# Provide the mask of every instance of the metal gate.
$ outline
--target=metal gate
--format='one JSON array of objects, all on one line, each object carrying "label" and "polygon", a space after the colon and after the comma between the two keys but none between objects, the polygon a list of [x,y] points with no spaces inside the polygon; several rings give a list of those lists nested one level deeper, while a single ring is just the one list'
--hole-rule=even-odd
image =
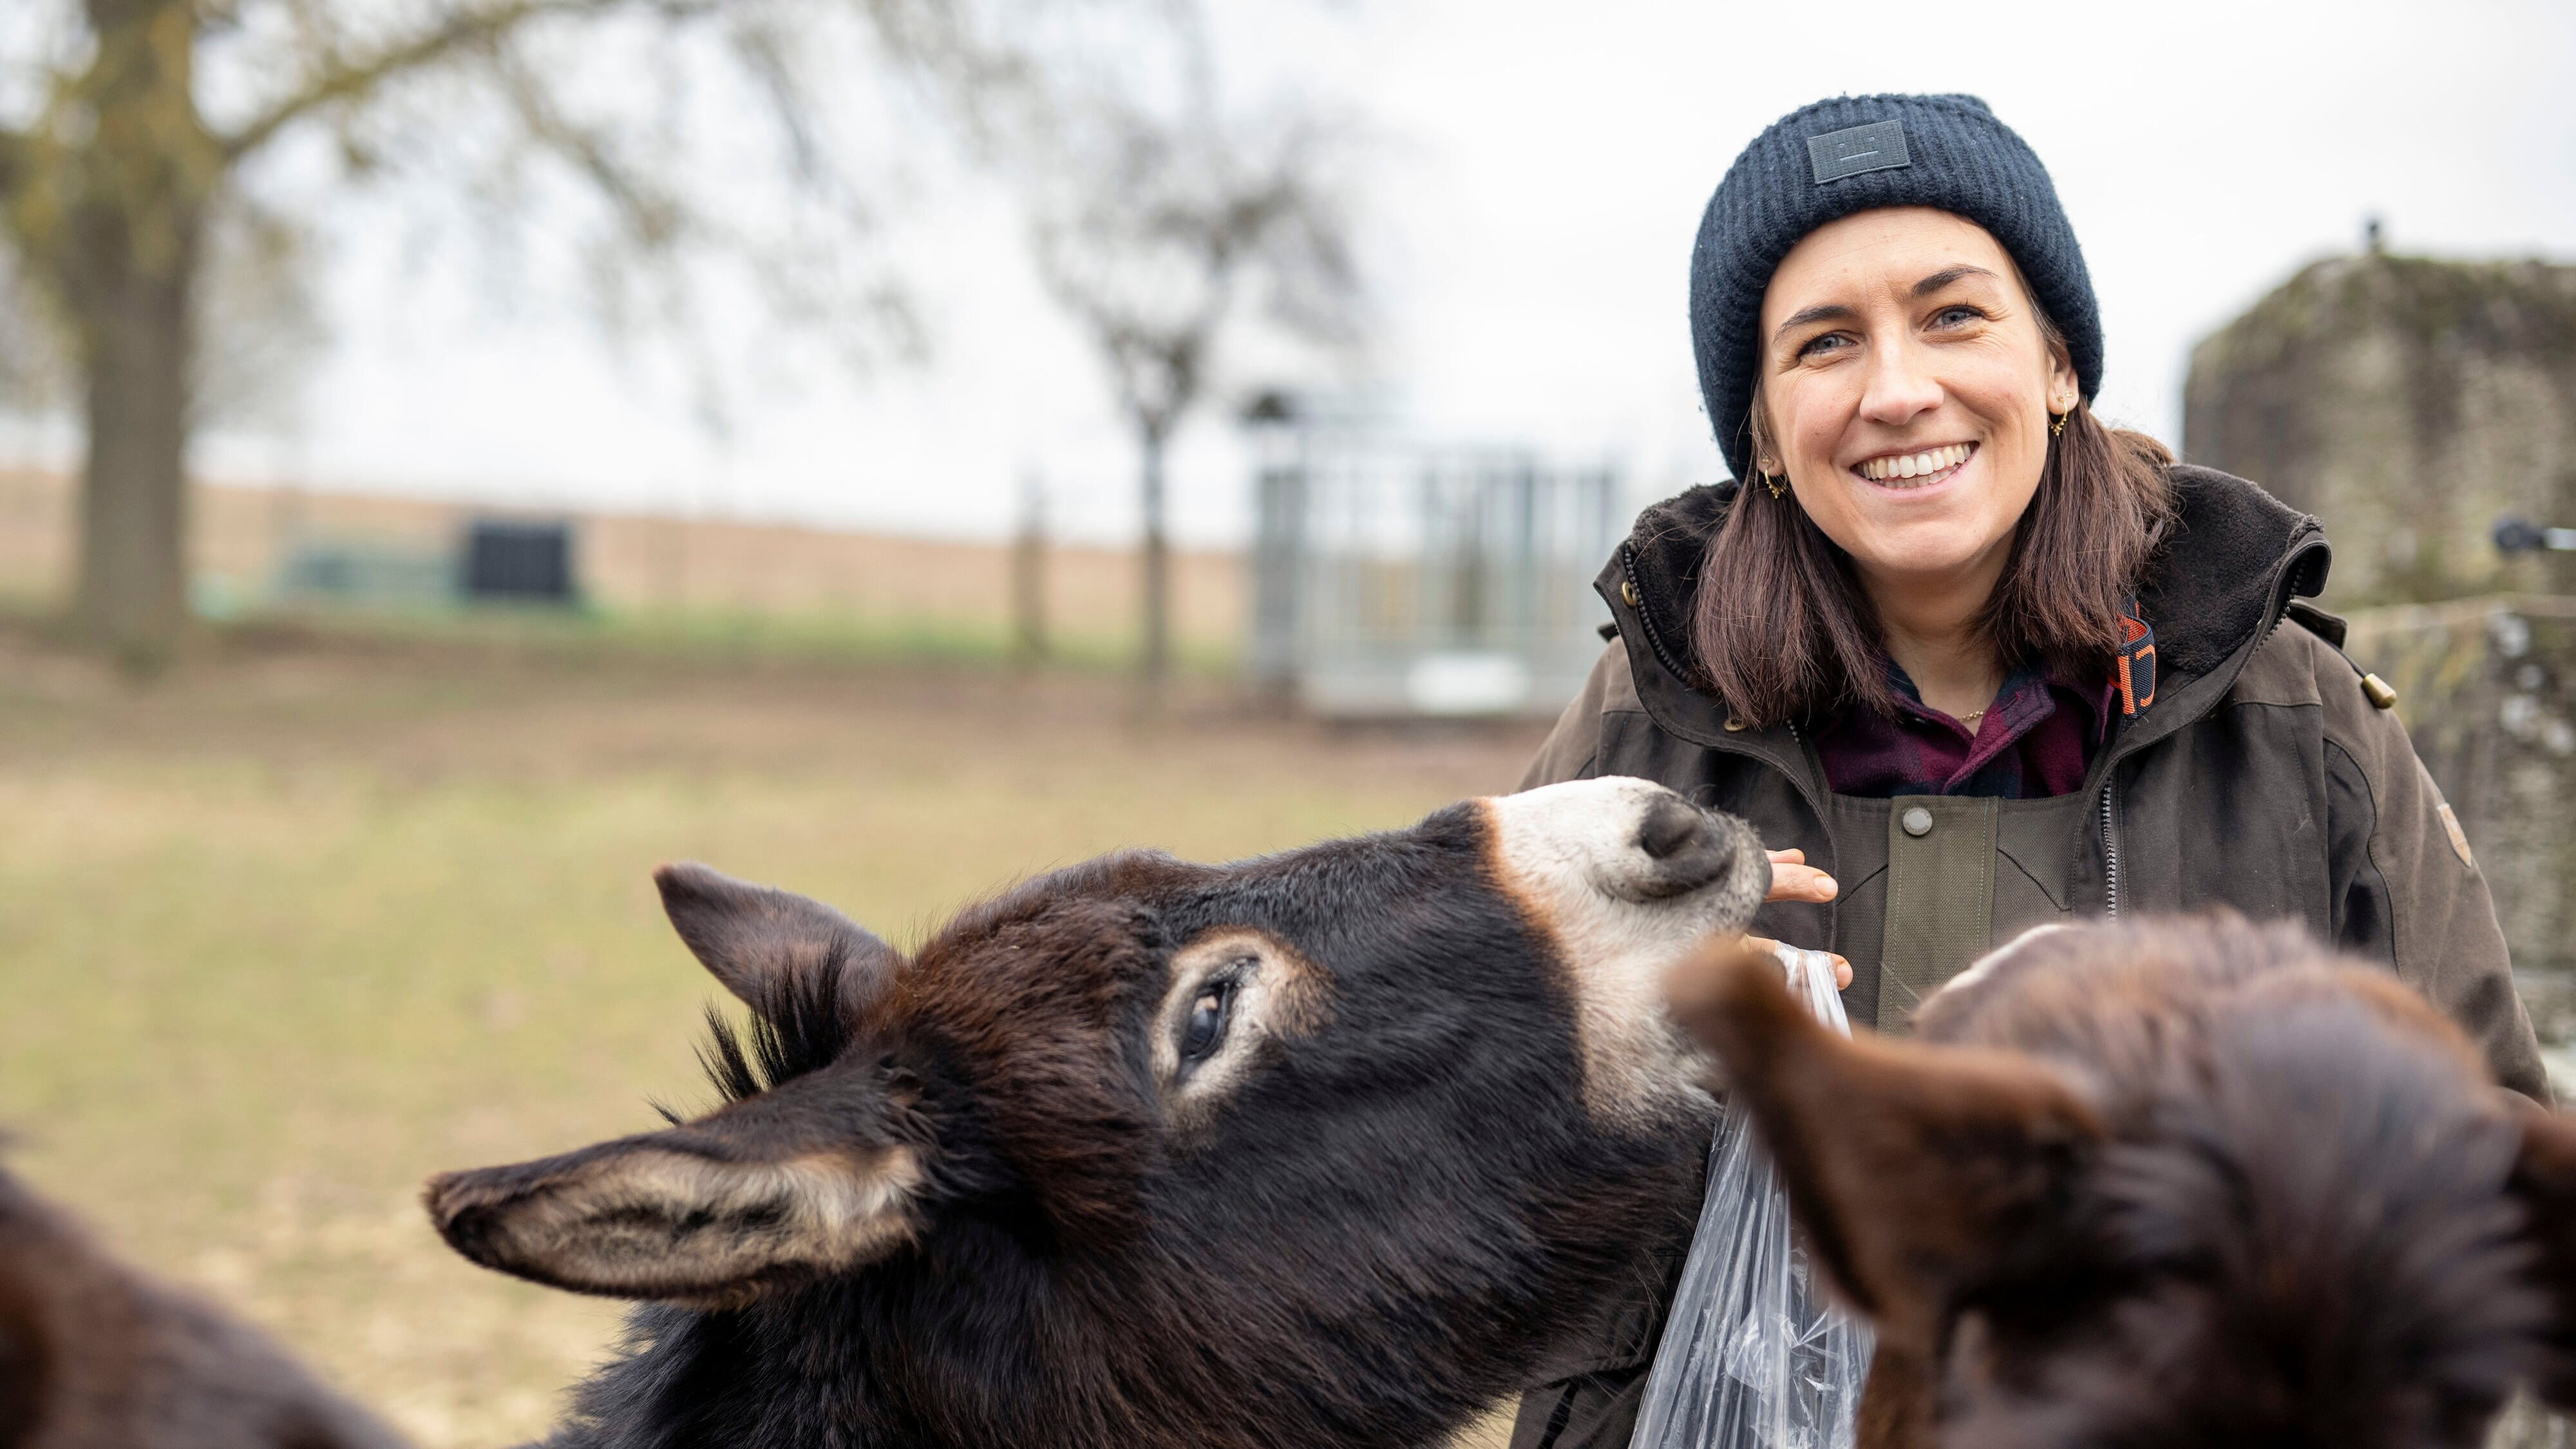
[{"label": "metal gate", "polygon": [[1434,446],[1301,427],[1268,437],[1257,481],[1251,666],[1258,677],[1326,716],[1554,714],[1578,691],[1603,646],[1598,630],[1610,615],[1590,585],[1622,532],[1620,479],[1612,468],[1551,468],[1528,450]]}]

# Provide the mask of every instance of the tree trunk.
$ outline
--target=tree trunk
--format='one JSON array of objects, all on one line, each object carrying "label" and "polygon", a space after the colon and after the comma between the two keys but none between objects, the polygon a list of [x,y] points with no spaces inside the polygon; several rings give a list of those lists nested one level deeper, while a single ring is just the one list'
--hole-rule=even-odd
[{"label": "tree trunk", "polygon": [[163,278],[129,272],[123,278],[104,278],[87,311],[87,449],[81,503],[81,544],[74,618],[84,634],[136,669],[153,670],[168,660],[188,616],[187,499],[184,465],[187,429],[188,302],[184,277]]},{"label": "tree trunk", "polygon": [[1170,644],[1168,551],[1165,530],[1165,428],[1149,422],[1140,427],[1142,475],[1143,545],[1141,555],[1142,629],[1140,679],[1149,707],[1159,702],[1169,672]]},{"label": "tree trunk", "polygon": [[97,47],[76,89],[98,119],[86,140],[62,168],[63,220],[42,250],[75,319],[84,374],[87,433],[73,617],[78,630],[134,667],[150,669],[168,660],[187,617],[187,515],[184,459],[190,422],[191,300],[207,205],[227,162],[195,108],[192,73],[197,10],[188,0],[85,0]]}]

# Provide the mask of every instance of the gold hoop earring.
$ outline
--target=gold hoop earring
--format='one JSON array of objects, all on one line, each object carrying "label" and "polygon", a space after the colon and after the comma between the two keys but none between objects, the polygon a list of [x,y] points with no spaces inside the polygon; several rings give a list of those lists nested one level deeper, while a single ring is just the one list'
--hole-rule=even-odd
[{"label": "gold hoop earring", "polygon": [[1787,491],[1785,476],[1776,476],[1765,470],[1758,470],[1758,477],[1776,500],[1782,498]]},{"label": "gold hoop earring", "polygon": [[2075,410],[2072,404],[2063,412],[2052,415],[2052,419],[2049,430],[2052,437],[2061,437],[2067,421]]}]

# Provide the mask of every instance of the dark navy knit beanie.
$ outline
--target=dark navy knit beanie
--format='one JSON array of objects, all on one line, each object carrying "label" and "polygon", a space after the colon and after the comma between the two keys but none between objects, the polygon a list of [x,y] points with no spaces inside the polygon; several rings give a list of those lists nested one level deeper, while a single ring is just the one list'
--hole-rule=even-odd
[{"label": "dark navy knit beanie", "polygon": [[1719,445],[1738,479],[1749,476],[1751,443],[1748,422],[1756,371],[1760,308],[1769,280],[1783,257],[1812,230],[1853,213],[1883,207],[1924,206],[1955,213],[1986,228],[2015,260],[2043,309],[2065,337],[2084,397],[2094,397],[2102,374],[2102,340],[2096,300],[2083,257],[2046,169],[2024,141],[1975,97],[1963,95],[1880,95],[1823,100],[1786,115],[1750,144],[1735,160],[1706,207],[1693,254],[1690,309],[1696,359],[1705,404]]}]

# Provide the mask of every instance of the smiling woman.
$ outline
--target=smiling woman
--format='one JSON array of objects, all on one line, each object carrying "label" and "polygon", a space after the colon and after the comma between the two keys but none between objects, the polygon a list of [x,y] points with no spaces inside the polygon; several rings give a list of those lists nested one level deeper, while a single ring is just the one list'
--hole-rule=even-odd
[{"label": "smiling woman", "polygon": [[[2538,1097],[2547,1090],[2483,878],[2390,704],[2339,652],[2342,623],[2310,605],[2329,563],[2322,527],[2244,480],[2177,464],[2160,444],[2092,417],[2105,352],[2091,279],[2046,170],[2022,140],[1972,96],[1879,96],[1830,99],[1786,116],[1748,146],[1710,198],[1694,254],[1690,314],[1706,411],[1739,482],[1696,488],[1647,510],[1599,579],[1619,634],[1530,770],[1527,786],[1592,776],[1641,776],[1752,823],[1779,864],[1756,931],[1848,959],[1847,1016],[1890,1032],[1976,958],[2031,928],[2084,916],[2229,907],[2255,919],[2287,919],[2421,990],[2471,1034],[2502,1084]],[[1591,1353],[1523,1402],[1516,1449],[1625,1449],[1671,1291],[1668,1278],[1602,1317]]]}]

